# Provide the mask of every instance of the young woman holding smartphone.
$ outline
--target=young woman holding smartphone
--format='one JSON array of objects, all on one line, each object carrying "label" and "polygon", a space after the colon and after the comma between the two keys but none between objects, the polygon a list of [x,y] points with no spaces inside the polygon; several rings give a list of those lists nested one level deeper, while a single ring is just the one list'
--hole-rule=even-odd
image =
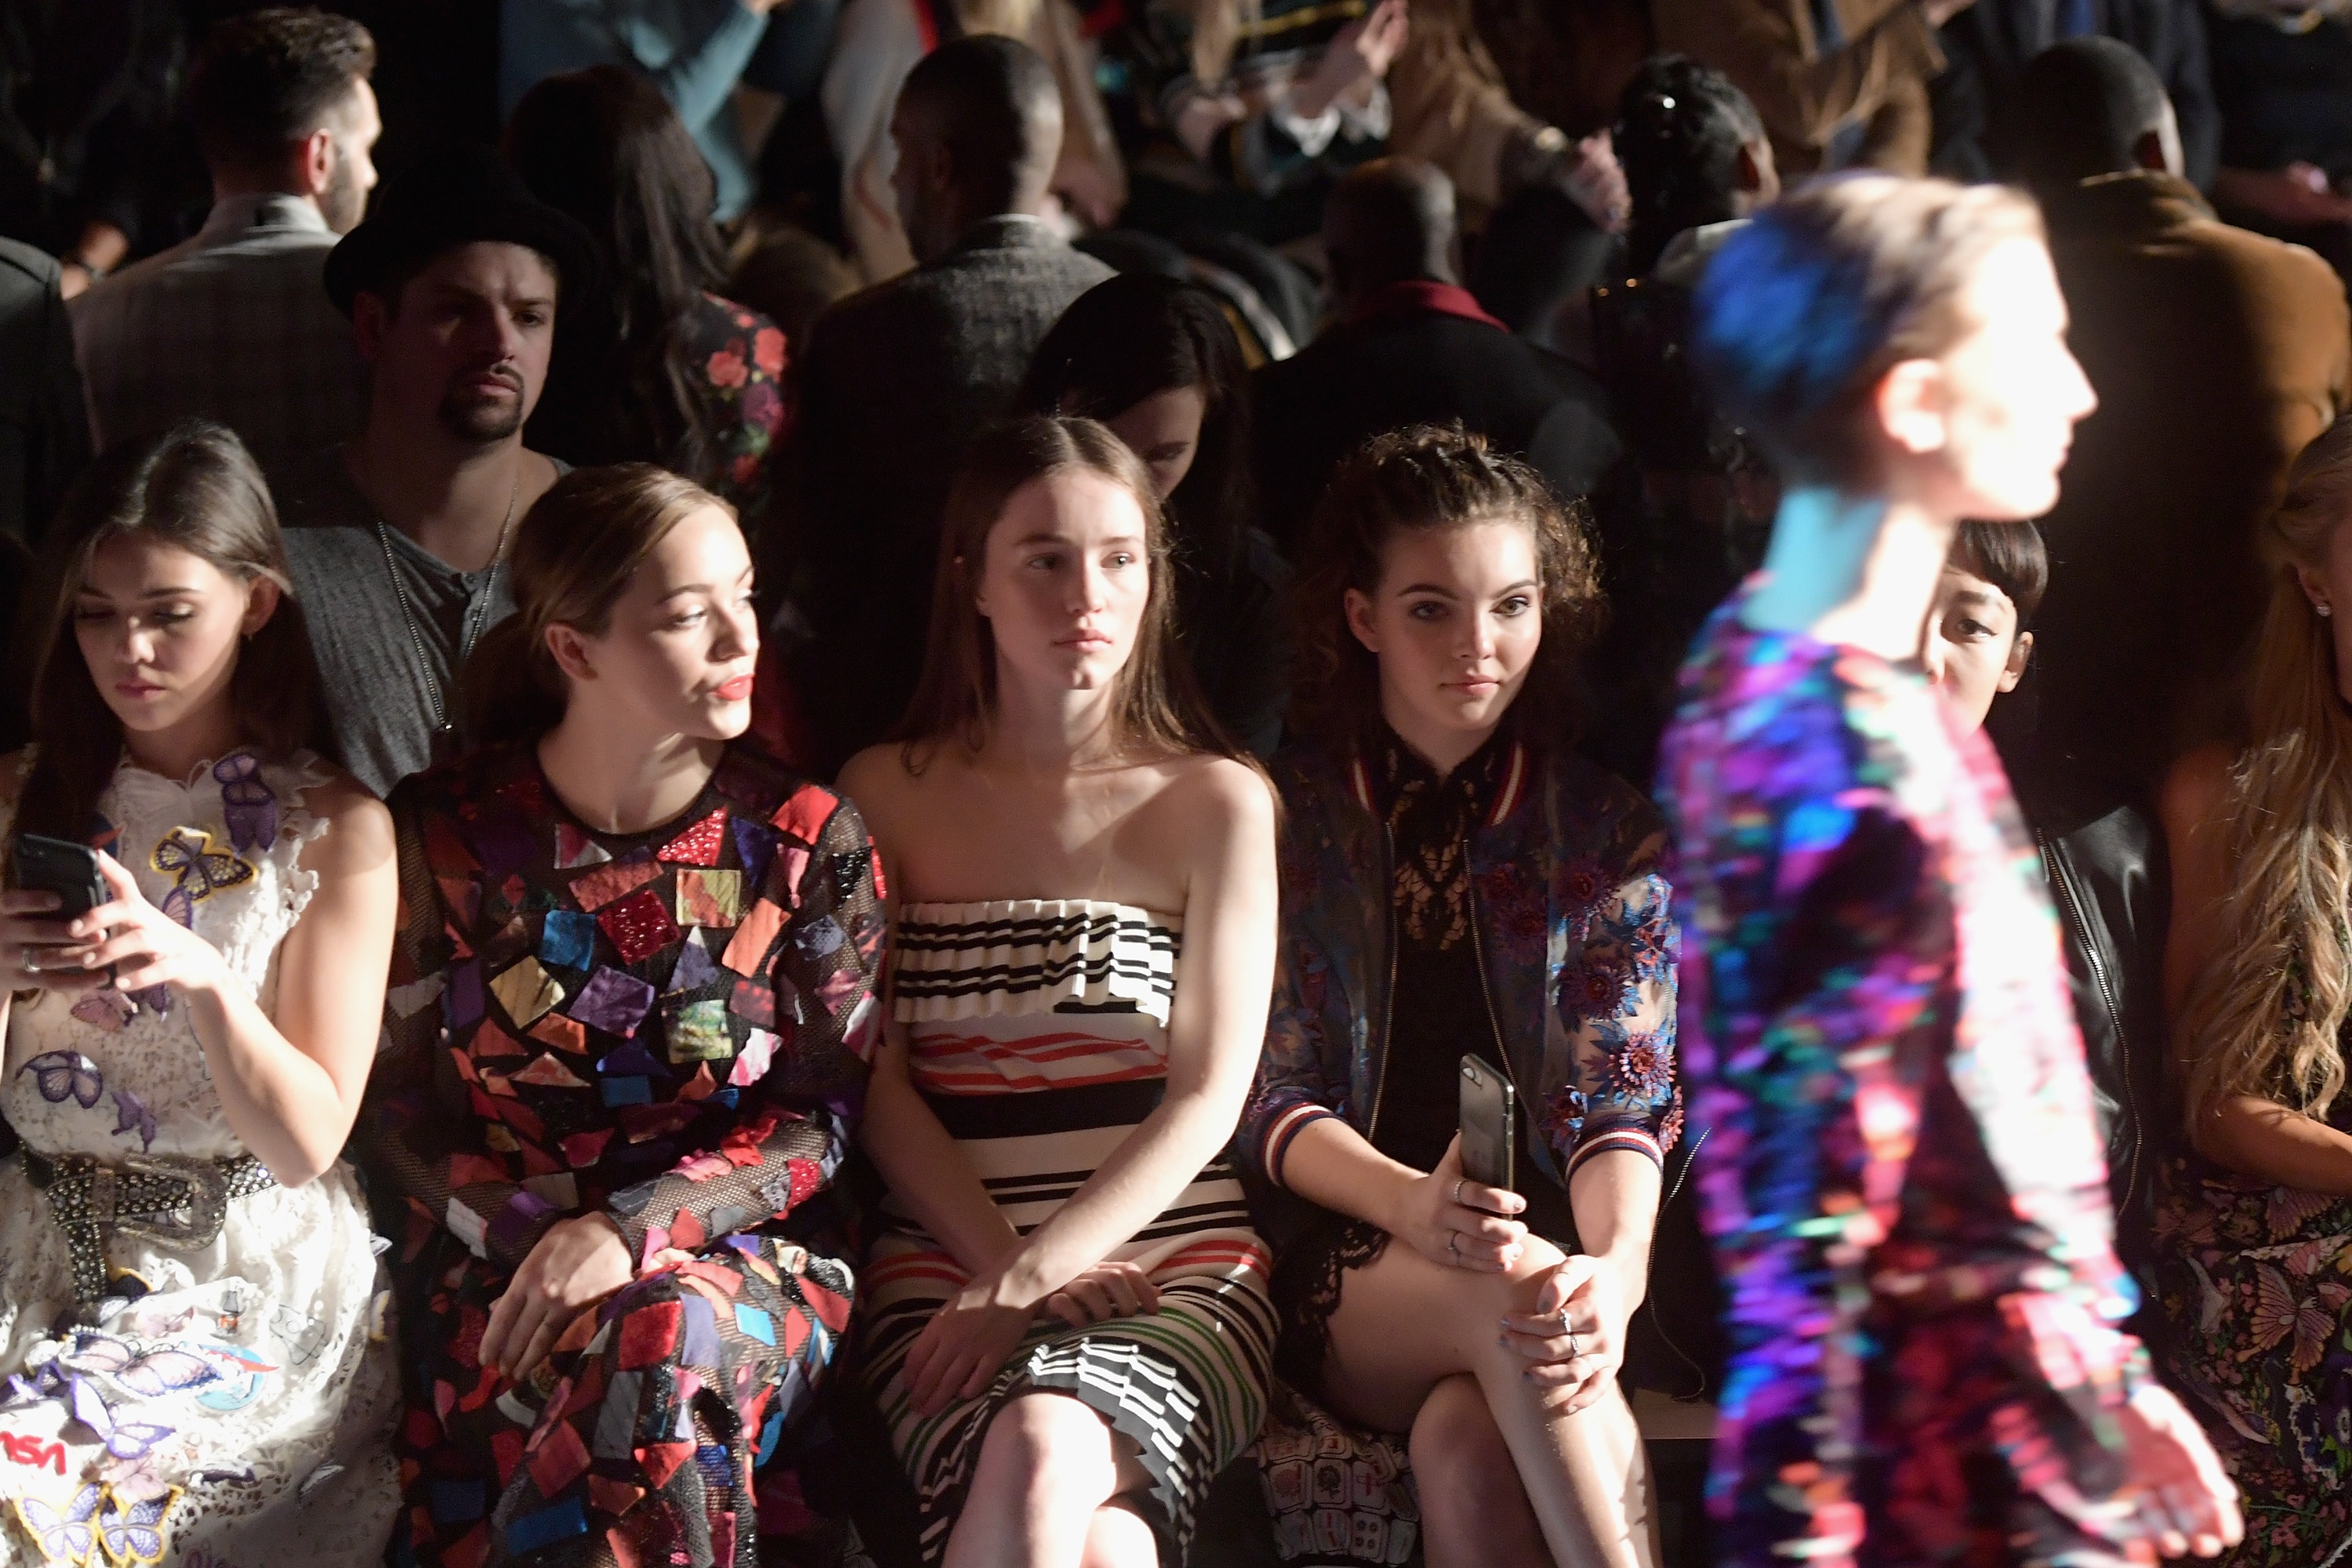
[{"label": "young woman holding smartphone", "polygon": [[[1303,573],[1298,713],[1308,737],[1276,762],[1286,811],[1281,967],[1266,1047],[1238,1147],[1277,1194],[1258,1206],[1278,1256],[1275,1294],[1284,1320],[1276,1368],[1292,1386],[1373,1432],[1406,1433],[1432,1568],[1495,1562],[1649,1565],[1656,1555],[1639,1436],[1616,1381],[1630,1314],[1642,1299],[1664,1158],[1682,1123],[1674,1070],[1675,934],[1657,863],[1663,831],[1641,795],[1568,751],[1567,676],[1601,608],[1594,554],[1579,523],[1531,469],[1456,430],[1416,429],[1378,437],[1339,468],[1318,510]],[[1526,1135],[1507,1188],[1466,1179],[1456,1139],[1457,1078],[1465,1053],[1482,1056],[1514,1084]]]},{"label": "young woman holding smartphone", "polygon": [[0,1467],[0,1564],[103,1557],[128,1563],[206,1552],[220,1562],[377,1563],[399,1499],[388,1437],[397,1394],[367,1209],[342,1150],[373,1058],[394,919],[394,841],[383,806],[302,745],[313,721],[308,642],[289,596],[275,513],[257,468],[230,431],[200,421],[101,458],[68,502],[53,565],[58,587],[34,699],[34,746],[0,764],[0,831],[95,845],[107,901],[68,922],[45,890],[0,893],[0,1013],[7,1040],[0,1112],[23,1142],[21,1158],[0,1163],[0,1427],[14,1462]]}]

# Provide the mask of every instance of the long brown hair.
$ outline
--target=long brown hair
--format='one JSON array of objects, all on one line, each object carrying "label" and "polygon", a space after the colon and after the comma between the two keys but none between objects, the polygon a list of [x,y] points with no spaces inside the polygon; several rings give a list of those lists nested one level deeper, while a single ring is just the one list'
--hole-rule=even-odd
[{"label": "long brown hair", "polygon": [[1381,716],[1378,661],[1348,626],[1345,598],[1349,588],[1370,596],[1379,590],[1387,544],[1400,532],[1446,530],[1496,521],[1522,523],[1533,538],[1539,575],[1542,635],[1534,665],[1508,715],[1533,738],[1565,739],[1573,731],[1573,670],[1576,658],[1600,629],[1606,610],[1582,502],[1564,503],[1528,463],[1487,449],[1484,437],[1460,428],[1423,426],[1377,436],[1342,461],[1312,516],[1294,593],[1300,646],[1292,710],[1298,729],[1334,747],[1349,747],[1375,733]]},{"label": "long brown hair", "polygon": [[2229,871],[2221,943],[2193,983],[2179,1037],[2190,1136],[2226,1100],[2242,1095],[2270,1099],[2323,1119],[2343,1088],[2347,1071],[2336,1035],[2352,1005],[2352,931],[2347,928],[2347,898],[2352,898],[2352,718],[2341,697],[2329,620],[2319,616],[2297,579],[2295,567],[2324,570],[2336,531],[2352,517],[2352,416],[2339,419],[2302,451],[2289,471],[2284,499],[2264,526],[2263,543],[2275,576],[2255,656],[2248,700],[2252,741],[2232,769],[2220,825]]},{"label": "long brown hair", "polygon": [[150,541],[185,551],[240,584],[266,577],[284,590],[273,616],[244,641],[227,694],[239,737],[273,759],[283,759],[312,739],[316,729],[315,673],[305,623],[292,595],[277,515],[262,475],[238,437],[215,422],[191,419],[162,436],[120,444],[100,457],[69,493],[45,553],[42,570],[47,606],[31,704],[35,760],[26,780],[16,819],[17,829],[78,840],[85,837],[122,751],[124,731],[93,680],[75,633],[74,607],[99,550],[120,538]]},{"label": "long brown hair", "polygon": [[674,527],[693,511],[714,507],[734,519],[736,510],[687,479],[648,463],[572,469],[562,477],[528,510],[516,533],[508,568],[517,612],[486,636],[467,666],[464,692],[467,733],[480,741],[533,739],[562,720],[569,686],[547,646],[546,630],[560,624],[589,637],[604,635],[635,574]]},{"label": "long brown hair", "polygon": [[1145,520],[1150,588],[1133,650],[1117,679],[1113,713],[1117,747],[1123,752],[1240,754],[1210,718],[1174,642],[1171,533],[1146,466],[1115,434],[1095,419],[1038,415],[1001,425],[979,437],[964,456],[944,509],[923,670],[907,712],[887,739],[901,742],[908,771],[920,772],[932,748],[950,739],[976,752],[985,742],[997,704],[997,658],[992,626],[975,605],[990,533],[1014,493],[1029,483],[1066,470],[1090,472],[1109,479],[1132,495]]}]

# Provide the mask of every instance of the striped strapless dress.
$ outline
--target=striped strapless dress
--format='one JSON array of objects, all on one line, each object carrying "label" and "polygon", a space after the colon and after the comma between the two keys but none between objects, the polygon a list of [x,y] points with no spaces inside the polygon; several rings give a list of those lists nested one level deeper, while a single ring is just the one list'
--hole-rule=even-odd
[{"label": "striped strapless dress", "polygon": [[[938,1561],[961,1508],[990,1419],[1012,1398],[1046,1391],[1079,1399],[1137,1444],[1152,1485],[1143,1510],[1160,1536],[1163,1562],[1181,1563],[1211,1480],[1253,1440],[1263,1416],[1276,1323],[1268,1296],[1269,1254],[1250,1226],[1242,1188],[1222,1151],[1159,1216],[1111,1256],[1142,1268],[1160,1291],[1158,1311],[1079,1330],[1042,1313],[988,1392],[924,1418],[909,1407],[902,1369],[908,1351],[936,1310],[968,1283],[968,1273],[893,1200],[861,1285],[869,1381],[918,1494],[924,1559]],[[1012,1226],[1024,1236],[1057,1211],[1161,1100],[1167,1071],[1166,1027],[1177,980],[1181,918],[1097,900],[905,905],[895,933],[894,1009],[909,1032],[911,1077]]]}]

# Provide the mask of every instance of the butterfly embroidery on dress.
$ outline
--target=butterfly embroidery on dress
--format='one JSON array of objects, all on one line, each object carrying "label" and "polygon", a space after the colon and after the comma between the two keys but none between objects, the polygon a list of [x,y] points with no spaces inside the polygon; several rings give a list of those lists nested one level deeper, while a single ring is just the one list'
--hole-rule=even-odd
[{"label": "butterfly embroidery on dress", "polygon": [[254,866],[233,854],[215,848],[212,835],[205,829],[183,826],[173,828],[156,847],[151,858],[154,870],[174,877],[174,885],[161,902],[163,912],[182,925],[193,928],[194,905],[222,889],[236,887],[254,879]]},{"label": "butterfly embroidery on dress", "polygon": [[104,1089],[103,1076],[95,1061],[77,1051],[59,1050],[35,1056],[19,1071],[32,1073],[42,1098],[51,1103],[62,1103],[69,1098],[86,1109],[95,1105]]},{"label": "butterfly embroidery on dress", "polygon": [[100,1547],[117,1568],[131,1568],[131,1564],[152,1564],[161,1562],[166,1547],[163,1521],[182,1493],[175,1487],[161,1496],[129,1503],[110,1490],[99,1514]]},{"label": "butterfly embroidery on dress", "polygon": [[79,1566],[89,1562],[98,1539],[94,1521],[100,1502],[100,1488],[95,1483],[85,1484],[62,1510],[44,1500],[21,1496],[13,1500],[18,1518],[48,1563]]},{"label": "butterfly embroidery on dress", "polygon": [[281,824],[277,795],[260,775],[259,761],[251,752],[240,752],[223,759],[212,769],[214,779],[221,784],[225,818],[233,848],[240,854],[255,854],[275,842]]},{"label": "butterfly embroidery on dress", "polygon": [[222,1376],[218,1367],[206,1357],[167,1345],[141,1352],[126,1341],[93,1329],[75,1329],[72,1343],[58,1352],[52,1365],[67,1373],[91,1374],[138,1397],[153,1398],[209,1384]]}]

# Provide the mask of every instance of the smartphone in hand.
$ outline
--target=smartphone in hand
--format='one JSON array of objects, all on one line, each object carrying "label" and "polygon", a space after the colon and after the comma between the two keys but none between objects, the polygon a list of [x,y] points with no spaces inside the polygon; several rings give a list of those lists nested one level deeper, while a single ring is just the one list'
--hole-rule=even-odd
[{"label": "smartphone in hand", "polygon": [[1471,1181],[1508,1191],[1514,1185],[1516,1119],[1514,1086],[1503,1073],[1475,1054],[1465,1054],[1460,1062],[1459,1094],[1460,1157],[1465,1174]]},{"label": "smartphone in hand", "polygon": [[84,845],[25,832],[15,838],[12,853],[15,886],[21,890],[46,890],[58,895],[62,901],[58,909],[44,918],[65,921],[75,920],[108,901],[108,889],[99,866],[98,851]]}]

